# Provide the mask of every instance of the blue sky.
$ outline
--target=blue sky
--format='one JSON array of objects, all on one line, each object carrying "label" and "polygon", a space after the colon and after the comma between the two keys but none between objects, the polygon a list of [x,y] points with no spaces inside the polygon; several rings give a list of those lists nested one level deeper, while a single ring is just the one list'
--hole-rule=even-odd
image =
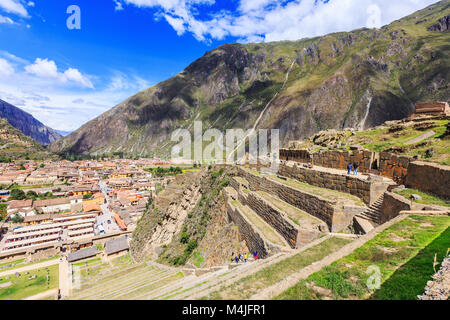
[{"label": "blue sky", "polygon": [[[347,31],[362,27],[379,27],[437,1],[434,0],[259,0],[32,0],[0,0],[0,98],[9,102],[29,112],[42,122],[56,129],[70,131],[75,129],[137,92],[176,74],[207,51],[227,42],[254,42],[290,40],[321,35],[337,31]],[[77,5],[81,12],[81,30],[69,30],[65,24],[70,15],[66,12],[69,5]]]}]

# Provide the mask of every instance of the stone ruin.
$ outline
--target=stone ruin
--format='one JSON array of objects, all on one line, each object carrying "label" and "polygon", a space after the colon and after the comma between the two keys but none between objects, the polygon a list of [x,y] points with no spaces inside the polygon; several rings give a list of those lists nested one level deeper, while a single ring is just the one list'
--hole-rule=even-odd
[{"label": "stone ruin", "polygon": [[414,113],[410,116],[410,119],[414,119],[418,117],[425,116],[450,116],[450,108],[448,102],[425,102],[423,103],[419,103],[415,104],[415,109]]}]

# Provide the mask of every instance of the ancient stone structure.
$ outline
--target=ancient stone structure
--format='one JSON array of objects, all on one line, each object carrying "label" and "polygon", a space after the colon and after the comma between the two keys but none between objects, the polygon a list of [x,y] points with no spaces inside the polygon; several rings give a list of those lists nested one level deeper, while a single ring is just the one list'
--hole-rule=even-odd
[{"label": "ancient stone structure", "polygon": [[[260,258],[264,258],[268,256],[275,248],[268,243],[259,232],[255,230],[252,226],[250,221],[246,218],[244,213],[238,207],[233,205],[231,201],[227,200],[227,212],[230,219],[234,223],[238,226],[241,237],[245,241],[248,248],[251,252],[257,252]],[[225,199],[229,199],[230,196],[225,189],[224,192]]]},{"label": "ancient stone structure", "polygon": [[448,103],[446,102],[426,102],[424,103],[419,103],[415,104],[415,109],[414,113],[410,116],[411,119],[421,115],[442,116],[450,115],[450,108]]},{"label": "ancient stone structure", "polygon": [[353,217],[347,214],[343,209],[338,206],[336,200],[330,200],[289,186],[256,174],[253,174],[241,168],[239,168],[240,175],[248,181],[250,190],[255,191],[261,190],[277,197],[283,201],[306,212],[311,215],[325,222],[333,233],[343,230],[350,224]]},{"label": "ancient stone structure", "polygon": [[410,163],[405,181],[405,187],[411,188],[434,194],[439,197],[446,199],[450,199],[450,166],[418,161],[415,161]]},{"label": "ancient stone structure", "polygon": [[367,205],[371,205],[375,201],[388,189],[389,183],[381,181],[368,181],[366,177],[350,175],[345,175],[328,172],[325,170],[314,170],[292,163],[281,163],[278,172],[281,176],[292,178],[311,185],[335,190],[351,194],[363,200]]},{"label": "ancient stone structure", "polygon": [[411,201],[409,201],[405,198],[397,194],[391,192],[387,192],[384,194],[383,203],[381,209],[380,224],[384,223],[398,216],[401,211],[407,210],[411,210]]},{"label": "ancient stone structure", "polygon": [[379,168],[378,170],[380,175],[388,177],[393,179],[396,183],[400,184],[404,184],[404,180],[407,174],[407,171],[412,158],[405,156],[400,156],[396,154],[392,153],[384,152],[380,152],[379,157]]}]

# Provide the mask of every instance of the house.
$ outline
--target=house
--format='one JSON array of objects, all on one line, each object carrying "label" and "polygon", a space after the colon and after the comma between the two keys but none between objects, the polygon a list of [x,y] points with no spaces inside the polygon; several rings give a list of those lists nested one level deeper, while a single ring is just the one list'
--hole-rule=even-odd
[{"label": "house", "polygon": [[74,263],[72,262],[83,260],[89,258],[95,257],[96,256],[98,252],[96,246],[95,248],[94,246],[89,248],[70,253],[67,256],[67,261],[70,263]]},{"label": "house", "polygon": [[84,199],[83,202],[83,206],[93,204],[97,205],[101,205],[101,204],[105,203],[105,197],[103,193],[99,192],[96,192],[91,199]]},{"label": "house", "polygon": [[116,213],[114,214],[114,218],[117,224],[122,231],[126,231],[127,229],[127,227],[125,223],[121,217]]},{"label": "house", "polygon": [[89,204],[85,206],[83,204],[83,212],[86,213],[94,213],[98,214],[102,213],[102,209],[101,209],[100,205],[94,204]]},{"label": "house", "polygon": [[33,200],[29,199],[27,200],[13,200],[9,202],[7,209],[7,214],[15,213],[16,212],[20,210],[24,210],[31,209],[33,205]]},{"label": "house", "polygon": [[125,236],[113,240],[107,241],[105,244],[105,249],[107,256],[111,256],[112,255],[117,256],[125,253],[129,251],[129,246],[127,236]]},{"label": "house", "polygon": [[73,197],[42,200],[36,200],[33,206],[40,211],[47,213],[61,212],[68,211],[72,211],[73,207],[81,203],[82,199],[80,196],[73,196]]}]

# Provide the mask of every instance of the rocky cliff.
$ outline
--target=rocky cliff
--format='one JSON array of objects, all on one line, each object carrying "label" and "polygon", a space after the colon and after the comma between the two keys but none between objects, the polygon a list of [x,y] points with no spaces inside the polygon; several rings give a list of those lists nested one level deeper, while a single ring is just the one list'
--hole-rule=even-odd
[{"label": "rocky cliff", "polygon": [[61,135],[51,128],[47,127],[36,119],[30,114],[0,99],[0,117],[8,120],[11,125],[19,130],[25,135],[32,138],[36,141],[43,145],[47,145],[61,138]]},{"label": "rocky cliff", "polygon": [[140,261],[150,257],[164,263],[175,265],[183,265],[190,263],[197,266],[208,267],[228,262],[233,253],[242,252],[248,250],[239,235],[237,227],[232,223],[228,221],[225,203],[221,190],[228,185],[229,179],[232,169],[225,169],[215,170],[211,168],[194,173],[190,172],[177,176],[159,195],[153,204],[139,221],[130,246],[132,255],[135,260]]},{"label": "rocky cliff", "polygon": [[359,129],[364,129],[378,125],[388,120],[400,119],[410,114],[416,101],[447,100],[450,92],[448,84],[450,75],[448,16],[450,12],[450,1],[445,0],[392,23],[379,29],[363,29],[296,41],[252,44],[227,44],[207,53],[176,76],[138,93],[50,146],[52,151],[63,153],[101,154],[120,151],[128,155],[170,155],[170,148],[174,143],[170,141],[171,133],[177,128],[192,129],[194,120],[203,120],[203,129],[213,127],[222,130],[229,128],[279,128],[283,145],[290,140],[306,137],[326,129],[340,129],[348,127]]}]

